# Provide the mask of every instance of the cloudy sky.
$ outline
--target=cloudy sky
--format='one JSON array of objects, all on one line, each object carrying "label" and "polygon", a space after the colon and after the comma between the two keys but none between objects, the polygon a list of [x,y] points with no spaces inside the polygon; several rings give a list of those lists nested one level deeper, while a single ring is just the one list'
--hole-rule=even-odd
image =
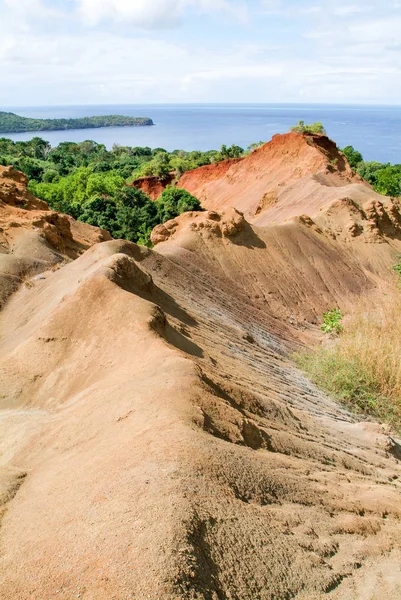
[{"label": "cloudy sky", "polygon": [[0,106],[80,104],[194,102],[325,102],[334,103],[401,104],[401,0],[195,0],[0,0]]}]

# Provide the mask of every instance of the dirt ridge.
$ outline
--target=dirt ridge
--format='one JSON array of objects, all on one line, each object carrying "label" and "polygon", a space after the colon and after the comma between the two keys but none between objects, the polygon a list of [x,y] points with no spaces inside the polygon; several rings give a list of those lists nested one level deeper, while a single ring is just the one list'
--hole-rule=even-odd
[{"label": "dirt ridge", "polygon": [[[329,191],[312,214],[302,212],[279,224],[251,224],[240,206],[223,205],[202,213],[188,213],[155,229],[153,251],[119,239],[87,245],[56,270],[45,269],[8,297],[0,316],[0,378],[2,385],[0,412],[0,497],[5,499],[0,531],[0,596],[7,600],[87,599],[241,600],[294,598],[298,600],[372,600],[400,598],[401,469],[386,428],[352,415],[306,380],[289,358],[291,352],[318,334],[317,323],[320,313],[335,304],[346,308],[362,295],[374,298],[391,280],[390,266],[400,251],[398,204],[384,197],[367,204],[363,183],[348,183],[350,201],[332,200],[330,187],[319,182],[320,189]],[[53,214],[45,208],[17,208],[3,202],[0,214],[20,218],[22,239],[43,235],[43,227],[32,224]],[[323,151],[310,147],[316,174],[332,150],[322,139]],[[294,138],[304,153],[304,143],[291,135],[274,141],[277,157]],[[15,246],[8,226],[6,233],[8,254]],[[0,188],[21,176],[4,174]],[[77,224],[68,218],[74,245]],[[291,142],[288,154],[296,164],[297,157]],[[58,233],[65,231],[53,216]],[[105,235],[90,229],[84,235]]]}]

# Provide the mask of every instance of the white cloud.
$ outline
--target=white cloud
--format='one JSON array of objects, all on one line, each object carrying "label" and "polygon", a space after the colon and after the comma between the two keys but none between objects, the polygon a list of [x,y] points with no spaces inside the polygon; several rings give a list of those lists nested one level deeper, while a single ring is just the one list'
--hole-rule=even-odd
[{"label": "white cloud", "polygon": [[368,7],[356,4],[337,4],[333,9],[332,13],[334,16],[347,17],[359,14],[363,14],[370,10]]},{"label": "white cloud", "polygon": [[226,0],[76,0],[79,14],[91,25],[95,25],[101,21],[108,20],[125,23],[129,22],[135,26],[150,29],[175,27],[180,23],[184,11],[190,7],[201,13],[214,13],[223,12],[243,18],[246,12],[245,3],[240,1]]},{"label": "white cloud", "polygon": [[[384,16],[376,0],[353,0],[352,4],[322,0],[318,5],[311,0],[295,3],[287,0],[248,0],[249,22],[244,25],[238,20],[245,15],[245,0],[54,0],[50,6],[50,0],[0,0],[0,105],[96,103],[254,101],[263,102],[371,102],[398,103],[401,96],[401,45],[399,39],[401,20],[400,9],[395,3],[392,11]],[[201,13],[203,29],[196,29]],[[214,18],[209,31],[207,25],[209,16]],[[181,29],[165,31],[179,24]]]}]

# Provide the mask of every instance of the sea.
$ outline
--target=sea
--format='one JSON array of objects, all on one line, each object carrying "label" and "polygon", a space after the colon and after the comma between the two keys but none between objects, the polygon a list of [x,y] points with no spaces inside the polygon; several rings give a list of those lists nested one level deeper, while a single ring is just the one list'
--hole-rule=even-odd
[{"label": "sea", "polygon": [[307,123],[322,121],[328,134],[340,148],[350,145],[361,152],[366,161],[376,160],[380,162],[401,163],[401,106],[294,104],[146,104],[116,105],[102,105],[35,107],[4,107],[0,109],[10,111],[23,116],[39,118],[74,118],[88,116],[115,114],[152,118],[155,125],[150,127],[99,128],[95,129],[56,131],[46,131],[18,134],[0,134],[15,140],[28,140],[37,135],[47,140],[54,146],[61,142],[70,141],[78,142],[90,139],[111,148],[114,143],[121,145],[159,147],[172,151],[176,149],[199,150],[219,149],[222,144],[235,144],[244,148],[254,142],[268,142],[274,134],[286,132],[301,119]]}]

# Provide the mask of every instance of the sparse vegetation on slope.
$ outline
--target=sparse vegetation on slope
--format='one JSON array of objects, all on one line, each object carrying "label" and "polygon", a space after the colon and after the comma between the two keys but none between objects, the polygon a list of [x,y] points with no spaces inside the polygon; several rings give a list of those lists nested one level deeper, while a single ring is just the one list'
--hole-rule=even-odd
[{"label": "sparse vegetation on slope", "polygon": [[401,299],[399,290],[395,289],[392,293],[383,297],[383,304],[378,308],[374,309],[361,306],[359,311],[350,316],[339,337],[330,345],[316,348],[310,352],[296,355],[297,362],[317,385],[331,393],[345,403],[351,409],[365,413],[391,425],[396,431],[401,431]]},{"label": "sparse vegetation on slope", "polygon": [[323,323],[320,329],[325,333],[329,334],[333,333],[337,334],[341,333],[342,329],[341,321],[343,317],[340,309],[336,308],[323,313]]}]

